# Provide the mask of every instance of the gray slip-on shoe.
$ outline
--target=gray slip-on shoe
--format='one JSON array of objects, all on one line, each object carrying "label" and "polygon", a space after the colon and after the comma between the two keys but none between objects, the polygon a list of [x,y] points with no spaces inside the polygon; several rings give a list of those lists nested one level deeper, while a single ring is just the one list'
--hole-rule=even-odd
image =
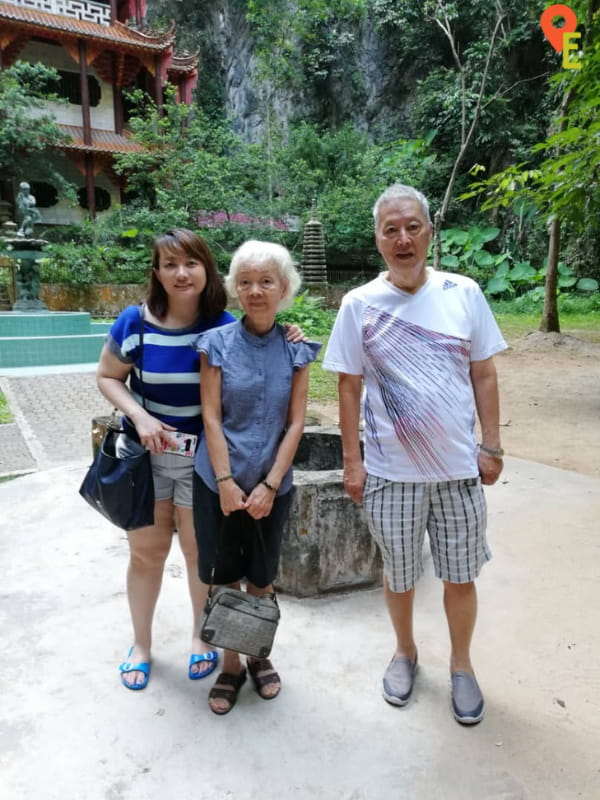
[{"label": "gray slip-on shoe", "polygon": [[463,671],[457,671],[451,675],[452,695],[452,706],[455,719],[460,723],[466,725],[472,725],[481,721],[484,715],[484,699],[480,688],[474,675]]},{"label": "gray slip-on shoe", "polygon": [[383,686],[382,693],[385,700],[392,705],[401,706],[405,705],[408,701],[413,690],[415,674],[417,670],[417,655],[415,655],[415,659],[413,663],[408,657],[394,657],[386,669],[383,679]]}]

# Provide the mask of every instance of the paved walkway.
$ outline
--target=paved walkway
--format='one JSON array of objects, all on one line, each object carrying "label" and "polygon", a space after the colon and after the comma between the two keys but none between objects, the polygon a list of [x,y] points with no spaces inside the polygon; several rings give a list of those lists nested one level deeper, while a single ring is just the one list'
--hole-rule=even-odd
[{"label": "paved walkway", "polygon": [[394,647],[381,589],[303,600],[281,596],[282,620],[273,657],[285,684],[279,699],[265,704],[247,684],[231,714],[221,718],[209,713],[206,700],[213,678],[192,682],[186,678],[190,622],[182,557],[176,545],[170,554],[156,617],[151,680],[145,692],[128,692],[119,682],[117,665],[125,656],[131,635],[124,588],[127,551],[126,537],[87,506],[76,493],[90,458],[90,417],[108,411],[96,391],[92,372],[3,375],[0,380],[18,419],[13,426],[0,426],[1,472],[34,471],[0,483],[0,562],[2,566],[2,657],[0,663],[0,795],[7,800],[164,800],[171,797],[217,800],[497,800],[597,800],[600,796],[600,644],[598,635],[600,480],[508,457],[502,481],[488,490],[489,536],[494,556],[479,580],[480,612],[473,656],[487,702],[486,719],[472,730],[459,727],[450,714],[447,664],[448,637],[441,606],[440,586],[428,569],[417,591],[416,628],[421,663],[413,698],[404,710],[388,706],[380,696],[381,676]]},{"label": "paved walkway", "polygon": [[93,417],[111,414],[111,407],[97,389],[95,379],[95,365],[79,365],[69,372],[59,371],[66,368],[11,369],[0,371],[0,389],[7,399],[15,422],[0,426],[0,476],[80,462],[91,461],[91,422]]}]

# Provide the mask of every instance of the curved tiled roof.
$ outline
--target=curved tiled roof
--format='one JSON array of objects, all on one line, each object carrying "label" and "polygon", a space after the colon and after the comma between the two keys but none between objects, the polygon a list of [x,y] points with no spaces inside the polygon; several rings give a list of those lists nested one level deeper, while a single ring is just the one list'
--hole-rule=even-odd
[{"label": "curved tiled roof", "polygon": [[26,30],[33,35],[43,35],[53,38],[79,38],[84,37],[98,41],[115,43],[125,48],[162,52],[172,47],[175,37],[173,23],[169,30],[163,33],[145,33],[118,22],[108,26],[64,16],[43,12],[17,5],[0,2],[0,23],[13,23],[21,30]]},{"label": "curved tiled roof", "polygon": [[186,72],[192,72],[198,68],[199,55],[199,51],[194,52],[196,53],[190,54],[173,55],[171,62],[168,67],[169,70],[174,70]]},{"label": "curved tiled roof", "polygon": [[95,129],[91,129],[92,143],[88,145],[84,143],[84,134],[83,127],[59,124],[60,129],[71,138],[71,141],[61,145],[61,149],[101,153],[114,153],[143,152],[144,148],[138,143],[133,141],[125,134],[121,135],[107,130]]}]

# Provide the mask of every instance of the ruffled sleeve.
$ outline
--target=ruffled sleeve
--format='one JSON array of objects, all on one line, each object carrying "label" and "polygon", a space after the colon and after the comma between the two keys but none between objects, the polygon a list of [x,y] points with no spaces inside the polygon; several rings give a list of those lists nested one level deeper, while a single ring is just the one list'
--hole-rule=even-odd
[{"label": "ruffled sleeve", "polygon": [[222,332],[218,329],[213,329],[200,334],[193,343],[194,348],[199,352],[207,355],[209,365],[215,367],[223,367],[223,349],[224,351]]},{"label": "ruffled sleeve", "polygon": [[322,347],[321,343],[312,341],[296,343],[288,342],[286,339],[286,343],[291,356],[294,369],[302,368],[316,360]]}]

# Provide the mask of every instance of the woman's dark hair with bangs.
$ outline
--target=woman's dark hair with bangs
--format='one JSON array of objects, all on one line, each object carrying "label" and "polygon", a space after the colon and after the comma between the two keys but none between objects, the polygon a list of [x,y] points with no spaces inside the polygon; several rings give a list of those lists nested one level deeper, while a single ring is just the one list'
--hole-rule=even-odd
[{"label": "woman's dark hair with bangs", "polygon": [[199,317],[210,319],[214,317],[225,310],[227,303],[227,295],[213,257],[205,241],[190,229],[170,229],[154,239],[152,245],[152,266],[146,300],[148,307],[153,315],[159,319],[163,319],[166,315],[168,310],[168,297],[162,285],[157,278],[161,250],[182,250],[189,256],[202,262],[205,268],[206,276],[206,285],[198,300]]}]

